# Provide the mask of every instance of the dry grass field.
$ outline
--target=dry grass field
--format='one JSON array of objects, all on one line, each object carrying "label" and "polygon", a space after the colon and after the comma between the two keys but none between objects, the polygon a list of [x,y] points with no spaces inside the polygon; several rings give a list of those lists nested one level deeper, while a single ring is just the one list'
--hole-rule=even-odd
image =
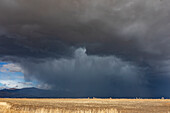
[{"label": "dry grass field", "polygon": [[170,113],[170,100],[162,99],[0,99],[0,113]]}]

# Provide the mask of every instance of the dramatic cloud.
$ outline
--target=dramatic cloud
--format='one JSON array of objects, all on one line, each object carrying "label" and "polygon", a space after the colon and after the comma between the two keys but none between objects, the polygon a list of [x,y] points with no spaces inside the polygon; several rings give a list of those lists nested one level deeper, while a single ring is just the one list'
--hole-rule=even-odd
[{"label": "dramatic cloud", "polygon": [[[90,90],[88,94],[98,94],[99,88],[98,86],[102,87],[103,95],[115,95],[116,90],[119,95],[130,95],[134,96],[139,94],[143,95],[156,96],[169,95],[170,92],[166,91],[170,74],[169,69],[170,65],[169,61],[170,57],[170,31],[169,33],[170,25],[169,15],[170,9],[170,0],[84,0],[25,0],[0,0],[0,59],[3,61],[10,61],[21,66],[27,80],[28,79],[35,78],[44,83],[51,86],[55,89],[71,90],[76,93],[82,86],[82,94]],[[125,94],[127,87],[129,87],[135,91]],[[81,52],[83,51],[82,47],[86,48],[87,52]],[[92,92],[93,88],[88,87],[93,86],[97,89]],[[91,84],[96,80],[95,85]],[[80,86],[77,89],[73,86]],[[161,88],[164,93],[160,93]],[[82,53],[79,57],[76,55]],[[141,89],[142,93],[137,91]],[[83,86],[86,82],[87,86]]]},{"label": "dramatic cloud", "polygon": [[[24,61],[21,66],[24,71],[25,77],[26,78],[30,80],[31,79],[35,79],[35,78],[39,80],[49,84],[53,88],[57,90],[63,90],[72,92],[74,94],[73,96],[77,95],[78,96],[88,96],[86,95],[95,96],[110,96],[108,95],[122,96],[124,96],[120,94],[126,93],[127,96],[134,95],[134,93],[139,96],[142,95],[146,95],[142,92],[145,90],[144,87],[145,86],[147,81],[144,80],[142,69],[141,69],[134,64],[129,62],[122,61],[121,59],[117,58],[114,56],[106,56],[102,57],[96,56],[90,56],[85,53],[87,49],[85,49],[80,48],[75,51],[74,57],[71,59],[63,59],[47,60],[44,62],[40,63],[26,62]],[[125,90],[120,90],[120,89],[124,89]],[[137,88],[138,86],[139,90]]]},{"label": "dramatic cloud", "polygon": [[[73,51],[74,47],[81,46],[85,46],[88,50],[89,54],[102,54],[128,55],[130,58],[138,60],[145,59],[154,59],[162,57],[169,58],[169,51],[165,48],[169,48],[169,42],[170,42],[168,29],[170,28],[169,19],[170,4],[168,0],[161,1],[159,0],[122,0],[124,1],[111,0],[107,1],[103,0],[85,0],[87,1],[79,0],[68,0],[64,1],[60,0],[52,0],[48,1],[44,0],[38,1],[31,0],[27,1],[17,0],[10,1],[2,0],[0,8],[0,23],[2,28],[0,41],[1,43],[1,55],[8,55],[28,57],[59,57],[70,54]],[[7,31],[6,35],[3,34]]]}]

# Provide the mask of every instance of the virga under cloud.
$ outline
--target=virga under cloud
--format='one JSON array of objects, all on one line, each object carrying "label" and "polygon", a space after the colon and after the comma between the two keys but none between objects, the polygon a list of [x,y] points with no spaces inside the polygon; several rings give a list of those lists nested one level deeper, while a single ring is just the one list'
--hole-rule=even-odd
[{"label": "virga under cloud", "polygon": [[27,79],[32,80],[36,79],[49,84],[53,88],[57,90],[64,90],[77,95],[75,96],[113,96],[111,95],[118,96],[122,96],[125,92],[127,97],[133,94],[140,96],[143,94],[144,95],[143,91],[146,93],[145,91],[147,90],[146,85],[145,87],[147,81],[145,81],[144,76],[143,70],[139,67],[136,66],[136,65],[129,62],[123,61],[121,59],[117,58],[114,56],[105,56],[103,57],[87,55],[86,53],[86,49],[85,49],[80,48],[75,51],[74,57],[70,59],[66,59],[64,58],[48,60],[44,62],[38,63],[32,63],[24,61],[21,63],[21,67],[23,68],[26,80]]},{"label": "virga under cloud", "polygon": [[[126,89],[133,86],[134,91],[138,89],[142,91],[141,95],[156,96],[169,95],[170,93],[167,91],[169,83],[168,82],[170,74],[169,72],[170,44],[170,31],[169,33],[170,25],[169,15],[170,9],[170,0],[97,0],[47,0],[36,1],[34,0],[25,1],[21,0],[0,0],[0,54],[1,60],[7,61],[11,61],[20,65],[24,73],[26,79],[35,78],[46,84],[51,85],[54,89],[58,88],[72,90],[76,92],[73,87],[75,83],[64,83],[64,81],[71,81],[80,82],[83,77],[91,79],[90,82],[96,79],[96,84],[103,86],[101,91],[98,90],[94,91],[93,95],[98,94],[101,96],[114,95],[114,90],[119,90],[117,95],[127,96],[126,95],[136,96],[137,94],[131,94],[121,93]],[[74,53],[84,47],[86,48],[85,59],[79,60],[82,62],[76,67],[72,66],[73,62],[78,62],[78,60]],[[85,86],[84,90],[84,94],[90,94]],[[121,69],[125,66],[131,66],[127,68],[128,72]],[[142,85],[135,85],[138,80],[141,81]],[[107,73],[114,75],[109,79]],[[123,75],[114,71],[116,70],[122,72]],[[118,63],[109,63],[116,60]],[[126,78],[127,77],[129,79],[121,79],[122,76]],[[159,92],[161,88],[164,93]],[[100,95],[100,92],[107,92]],[[46,75],[50,77],[48,81]],[[123,82],[124,87],[120,87]],[[87,62],[91,63],[94,65],[87,64]],[[73,68],[78,71],[72,71]],[[130,81],[132,80],[136,81],[135,83]],[[108,83],[106,79],[111,81]],[[89,68],[94,70],[88,70]]]}]

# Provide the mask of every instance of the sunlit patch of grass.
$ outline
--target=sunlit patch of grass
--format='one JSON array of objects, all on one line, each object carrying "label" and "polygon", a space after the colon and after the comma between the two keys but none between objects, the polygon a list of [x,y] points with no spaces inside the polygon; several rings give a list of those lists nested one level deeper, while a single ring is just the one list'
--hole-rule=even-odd
[{"label": "sunlit patch of grass", "polygon": [[100,99],[95,98],[91,99],[0,99],[0,113],[170,113],[170,100],[164,99],[115,99]]},{"label": "sunlit patch of grass", "polygon": [[[64,108],[53,108],[46,106],[42,107],[41,105],[41,107],[37,107],[35,104],[35,107],[32,103],[32,105],[24,105],[16,103],[15,102],[11,104],[11,105],[6,102],[0,102],[0,109],[1,107],[0,113],[120,113],[117,110],[117,109],[112,108],[108,109],[104,108],[106,109],[96,108],[88,108],[90,109],[86,108],[85,109],[83,108],[84,109],[78,108],[74,108],[70,109]],[[88,107],[87,105],[86,107]]]},{"label": "sunlit patch of grass", "polygon": [[76,110],[60,109],[59,108],[53,109],[41,108],[33,109],[35,110],[25,107],[24,107],[21,109],[12,109],[5,107],[7,108],[2,109],[0,113],[120,113],[116,110],[118,109],[89,109],[83,110],[79,109],[78,111],[78,109]]}]

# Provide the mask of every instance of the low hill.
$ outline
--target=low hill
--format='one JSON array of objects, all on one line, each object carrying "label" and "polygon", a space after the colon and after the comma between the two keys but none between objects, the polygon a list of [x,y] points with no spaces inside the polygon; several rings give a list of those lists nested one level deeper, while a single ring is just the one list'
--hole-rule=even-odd
[{"label": "low hill", "polygon": [[66,96],[68,95],[64,95],[68,93],[60,91],[48,90],[40,89],[32,87],[33,88],[14,89],[16,88],[8,89],[6,89],[0,90],[0,98],[56,98]]}]

